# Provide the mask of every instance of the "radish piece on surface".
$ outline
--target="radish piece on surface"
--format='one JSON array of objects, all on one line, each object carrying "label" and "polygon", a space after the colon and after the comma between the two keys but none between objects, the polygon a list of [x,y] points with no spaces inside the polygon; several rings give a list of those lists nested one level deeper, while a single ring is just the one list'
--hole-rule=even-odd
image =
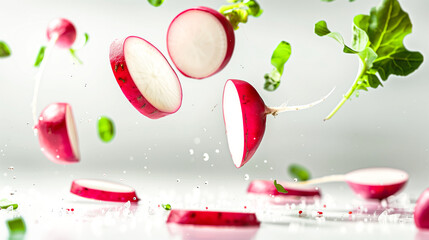
[{"label": "radish piece on surface", "polygon": [[71,187],[70,192],[79,196],[92,199],[105,201],[120,202],[128,202],[126,201],[134,202],[138,202],[138,198],[134,189],[126,185],[109,181],[88,179],[80,179],[78,180],[74,180]]},{"label": "radish piece on surface", "polygon": [[68,103],[54,103],[47,106],[40,115],[38,123],[36,127],[40,145],[43,153],[53,162],[62,164],[75,163],[79,162],[80,156],[77,133],[71,107]]},{"label": "radish piece on surface", "polygon": [[169,55],[177,69],[184,75],[191,78],[202,79],[210,76],[222,70],[228,63],[233,53],[235,41],[234,31],[228,20],[221,14],[217,11],[213,9],[205,7],[198,7],[188,9],[182,12],[174,18],[169,27],[167,35],[167,46]]},{"label": "radish piece on surface", "polygon": [[416,226],[421,229],[429,229],[429,188],[428,188],[421,194],[416,204],[414,212],[414,221]]},{"label": "radish piece on surface", "polygon": [[259,226],[260,223],[254,213],[231,212],[213,211],[208,211],[186,210],[182,210],[172,209],[167,220],[167,223],[187,224],[200,225],[223,226]]},{"label": "radish piece on surface", "polygon": [[167,228],[171,236],[183,240],[250,240],[254,238],[258,231],[260,227],[258,226],[235,227],[227,226],[206,226],[175,224],[169,223],[171,224],[167,224]]},{"label": "radish piece on surface", "polygon": [[225,85],[223,95],[223,113],[229,147],[234,164],[238,168],[242,167],[246,163],[247,163],[256,151],[264,135],[266,122],[266,115],[270,114],[276,116],[278,113],[286,111],[295,111],[309,108],[325,100],[331,94],[333,89],[328,95],[321,99],[310,104],[297,106],[267,107],[262,99],[254,87],[245,81],[229,79]]},{"label": "radish piece on surface", "polygon": [[182,100],[182,89],[178,78],[176,74],[160,51],[147,41],[139,37],[134,36],[130,36],[124,39],[114,41],[110,47],[110,61],[113,73],[123,93],[134,107],[142,114],[152,119],[157,119],[176,112],[180,108]]},{"label": "radish piece on surface", "polygon": [[68,49],[72,46],[76,38],[76,30],[74,26],[69,20],[63,18],[59,18],[51,21],[48,26],[47,31],[47,37],[50,41],[52,37],[56,36],[57,38],[55,45],[59,47]]},{"label": "radish piece on surface", "polygon": [[298,184],[294,184],[286,182],[279,182],[288,192],[287,194],[278,192],[272,181],[264,180],[253,180],[249,185],[247,191],[248,193],[263,194],[275,196],[293,196],[308,197],[321,196],[320,192],[313,187],[305,186],[301,186]]}]

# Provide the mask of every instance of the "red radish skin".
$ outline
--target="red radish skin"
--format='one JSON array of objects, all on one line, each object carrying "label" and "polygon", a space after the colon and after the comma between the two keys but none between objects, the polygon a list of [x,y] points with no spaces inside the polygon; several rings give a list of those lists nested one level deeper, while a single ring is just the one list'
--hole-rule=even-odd
[{"label": "red radish skin", "polygon": [[247,191],[248,193],[263,194],[275,196],[288,196],[311,197],[321,197],[320,191],[315,189],[314,187],[310,187],[300,186],[297,184],[294,186],[289,183],[285,182],[279,182],[288,192],[287,194],[278,192],[274,185],[272,181],[262,180],[253,180],[249,185]]},{"label": "red radish skin", "polygon": [[76,131],[75,129],[75,125],[70,105],[66,103],[53,103],[45,108],[40,115],[38,124],[36,127],[40,145],[44,154],[53,162],[61,164],[65,164],[76,163],[80,161],[80,156]]},{"label": "red radish skin", "polygon": [[123,39],[116,40],[111,44],[110,49],[110,61],[112,70],[118,84],[124,94],[129,101],[139,112],[148,117],[152,119],[157,119],[168,115],[177,112],[181,105],[182,99],[182,90],[179,82],[178,83],[180,93],[180,97],[178,106],[171,111],[163,111],[158,109],[150,102],[148,98],[144,96],[137,86],[135,81],[134,81],[128,68],[128,65],[125,56],[125,50],[124,50],[126,42],[131,39],[139,39],[153,48],[153,50],[160,54],[170,70],[172,75],[179,81],[178,77],[165,58],[159,50],[155,48],[152,44],[143,39],[139,37],[134,36],[130,36]]},{"label": "red radish skin", "polygon": [[[135,190],[128,186],[121,184],[112,182],[97,180],[85,179],[73,180],[71,187],[70,192],[81,197],[97,200],[105,201],[118,202],[138,202],[139,200],[136,194]],[[113,190],[107,191],[106,189],[94,187],[98,184],[98,185],[102,184]],[[118,191],[113,189],[123,188],[127,190],[124,191]],[[89,186],[89,184],[92,185],[94,186]]]},{"label": "red radish skin", "polygon": [[72,46],[76,38],[76,30],[74,26],[69,20],[63,18],[59,18],[51,21],[48,26],[47,31],[47,36],[48,40],[51,40],[55,34],[58,38],[55,44],[59,47],[68,49]]},{"label": "red radish skin", "polygon": [[429,188],[422,193],[417,201],[414,212],[414,221],[417,228],[422,229],[429,229]]},{"label": "red radish skin", "polygon": [[[234,50],[235,42],[235,38],[234,29],[226,18],[220,13],[216,10],[207,7],[201,6],[199,7],[191,8],[184,11],[179,14],[174,18],[169,27],[167,34],[167,48],[171,59],[178,70],[185,76],[190,78],[199,79],[203,79],[211,76],[217,73],[223,69],[229,62],[232,56]],[[195,12],[203,12],[208,14],[215,18],[223,28],[226,40],[226,48],[224,52],[223,58],[215,69],[208,73],[202,75],[202,77],[200,73],[189,72],[183,69],[182,68],[182,64],[179,59],[180,56],[176,56],[176,53],[173,46],[174,41],[177,41],[176,36],[173,36],[173,29],[175,28],[175,24],[185,16]],[[200,45],[205,45],[197,43],[193,45],[195,48]],[[179,29],[179,32],[183,32],[187,30],[183,29]],[[186,63],[184,64],[194,65],[198,63]],[[184,44],[177,44],[179,49]],[[198,59],[198,62],[203,61],[207,59]],[[206,64],[213,64],[207,60]],[[190,38],[192,36],[187,35],[186,38]],[[198,39],[194,40],[198,42]]]},{"label": "red radish skin", "polygon": [[256,215],[253,213],[229,212],[203,211],[186,210],[182,210],[172,209],[167,220],[167,223],[186,224],[199,225],[222,226],[258,226],[261,224],[257,219]]}]

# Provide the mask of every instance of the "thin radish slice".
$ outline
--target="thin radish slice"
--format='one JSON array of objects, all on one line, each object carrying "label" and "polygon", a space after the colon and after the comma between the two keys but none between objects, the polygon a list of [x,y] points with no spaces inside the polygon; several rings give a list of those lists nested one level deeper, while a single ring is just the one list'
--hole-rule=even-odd
[{"label": "thin radish slice", "polygon": [[270,114],[276,116],[278,113],[286,111],[295,111],[309,108],[325,100],[331,94],[333,89],[328,95],[321,99],[310,104],[297,106],[267,107],[262,99],[254,87],[245,81],[229,79],[225,85],[223,95],[223,113],[229,147],[233,161],[236,167],[239,168],[249,161],[256,151],[262,140],[265,131],[266,119],[266,115]]},{"label": "thin radish slice", "polygon": [[130,36],[124,39],[114,41],[110,47],[110,61],[113,73],[123,93],[134,107],[142,114],[152,119],[157,119],[176,112],[180,108],[182,100],[182,89],[178,77],[168,62],[160,51],[147,41],[139,37],[134,36]]},{"label": "thin radish slice", "polygon": [[76,38],[76,30],[74,26],[69,20],[62,18],[58,18],[53,20],[49,23],[47,30],[47,36],[48,40],[51,40],[51,38],[58,38],[56,41],[55,45],[59,47],[68,49],[72,46]]},{"label": "thin radish slice", "polygon": [[248,193],[263,194],[274,196],[288,196],[311,197],[316,197],[314,196],[320,197],[321,195],[319,190],[317,190],[313,187],[306,186],[302,186],[298,184],[294,184],[286,182],[279,182],[289,193],[282,193],[278,192],[272,181],[264,180],[253,180],[249,185],[247,191]]},{"label": "thin radish slice", "polygon": [[71,187],[70,192],[79,196],[92,199],[104,201],[121,202],[128,202],[126,201],[134,202],[138,202],[138,198],[134,189],[126,185],[109,181],[88,179],[80,179],[78,180],[74,180]]},{"label": "thin radish slice", "polygon": [[188,224],[199,225],[222,226],[259,226],[260,223],[254,213],[231,212],[213,211],[206,211],[186,210],[182,210],[172,209],[167,220],[167,223]]},{"label": "thin radish slice", "polygon": [[428,188],[421,194],[416,204],[414,212],[414,218],[415,224],[418,228],[423,229],[429,229],[429,188]]},{"label": "thin radish slice", "polygon": [[208,240],[212,239],[221,240],[253,240],[259,229],[259,226],[234,227],[206,226],[185,225],[179,224],[167,224],[167,228],[169,232],[172,237],[177,237],[182,240]]},{"label": "thin radish slice", "polygon": [[169,27],[167,35],[167,44],[168,52],[174,64],[181,73],[186,76],[191,78],[200,79],[206,78],[222,70],[228,63],[233,53],[235,41],[234,31],[228,20],[221,14],[217,11],[213,9],[205,7],[197,7],[188,9],[182,12],[174,18]]},{"label": "thin radish slice", "polygon": [[54,103],[47,106],[40,115],[38,123],[35,127],[37,130],[40,146],[43,153],[52,161],[61,164],[78,163],[80,159],[80,155],[76,128],[70,104],[64,103]]}]

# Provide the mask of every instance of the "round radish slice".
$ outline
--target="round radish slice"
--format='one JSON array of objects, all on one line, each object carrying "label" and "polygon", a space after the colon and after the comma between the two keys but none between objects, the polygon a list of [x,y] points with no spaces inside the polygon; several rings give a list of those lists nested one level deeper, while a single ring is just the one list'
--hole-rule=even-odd
[{"label": "round radish slice", "polygon": [[59,19],[55,19],[49,23],[47,30],[47,36],[48,40],[52,40],[51,39],[54,35],[58,38],[56,41],[55,45],[62,48],[70,48],[73,44],[76,38],[76,30],[74,26],[69,20],[62,18],[57,18]]},{"label": "round radish slice", "polygon": [[298,184],[293,184],[286,182],[279,182],[288,192],[287,194],[278,192],[272,181],[262,180],[253,180],[249,185],[247,191],[248,193],[263,194],[275,196],[291,196],[308,197],[321,196],[320,192],[313,187],[305,186],[301,186]]},{"label": "round radish slice", "polygon": [[38,137],[42,152],[53,162],[62,164],[75,163],[79,162],[80,158],[80,153],[79,151],[77,134],[74,120],[70,104],[65,103],[53,103],[46,107],[42,112],[39,118],[38,125],[36,126]]},{"label": "round radish slice", "polygon": [[210,76],[222,70],[227,64],[232,56],[235,42],[234,30],[228,20],[221,14],[217,11],[213,9],[205,7],[196,7],[184,11],[174,18],[169,27],[167,35],[167,44],[168,52],[173,62],[179,71],[184,75],[191,78],[202,79]]},{"label": "round radish slice", "polygon": [[167,220],[167,223],[187,224],[200,225],[225,226],[258,226],[261,224],[257,219],[256,215],[253,213],[229,212],[215,211],[206,211],[186,210],[182,210],[172,209]]},{"label": "round radish slice", "polygon": [[110,47],[110,61],[113,72],[119,86],[124,94],[133,106],[142,114],[152,119],[157,119],[176,112],[180,108],[182,100],[182,89],[178,77],[168,62],[159,50],[144,39],[135,36],[131,36],[121,40],[115,40]]},{"label": "round radish slice", "polygon": [[371,199],[384,199],[396,193],[404,187],[407,182],[409,177],[407,173],[401,170],[388,168],[369,168],[367,169],[362,169],[351,172],[346,174],[345,180],[355,193],[359,195],[364,198]]},{"label": "round radish slice", "polygon": [[416,204],[414,214],[414,220],[417,227],[421,229],[429,229],[429,188],[428,188],[421,194]]},{"label": "round radish slice", "polygon": [[73,180],[70,192],[79,196],[92,199],[105,201],[120,202],[125,202],[129,201],[132,202],[136,202],[139,200],[134,189],[126,185],[118,183],[106,181],[89,179],[81,179],[77,180]]},{"label": "round radish slice", "polygon": [[259,226],[233,227],[228,226],[224,227],[216,226],[197,226],[193,225],[171,224],[167,224],[167,228],[172,237],[175,237],[182,240],[208,240],[212,239],[221,240],[253,240],[259,229]]}]

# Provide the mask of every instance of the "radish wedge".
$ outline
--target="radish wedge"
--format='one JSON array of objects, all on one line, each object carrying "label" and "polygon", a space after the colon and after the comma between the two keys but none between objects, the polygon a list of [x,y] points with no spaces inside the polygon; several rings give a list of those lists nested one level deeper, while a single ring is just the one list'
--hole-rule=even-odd
[{"label": "radish wedge", "polygon": [[267,107],[255,88],[247,82],[240,80],[235,80],[229,79],[225,85],[223,95],[223,113],[229,147],[233,161],[236,167],[239,168],[249,161],[256,151],[264,135],[266,122],[266,115],[270,114],[274,116],[281,112],[288,111],[295,111],[309,108],[325,100],[331,94],[333,89],[328,95],[321,99],[312,103],[305,105],[295,106]]},{"label": "radish wedge", "polygon": [[134,36],[130,36],[124,39],[114,41],[110,47],[110,61],[112,70],[119,86],[126,97],[137,110],[144,115],[152,119],[157,119],[176,112],[180,108],[182,100],[182,89],[178,77],[168,62],[160,51],[147,41],[139,37]]},{"label": "radish wedge", "polygon": [[282,193],[278,192],[274,185],[272,181],[264,180],[253,180],[249,185],[247,191],[248,193],[263,194],[274,196],[289,196],[310,197],[321,196],[320,192],[313,187],[303,186],[298,185],[300,184],[293,184],[285,182],[279,182],[285,189],[289,193]]},{"label": "radish wedge", "polygon": [[134,202],[138,202],[138,198],[134,189],[126,185],[118,183],[108,181],[88,179],[81,179],[77,180],[73,180],[70,192],[79,196],[92,199],[104,201],[121,202],[128,202],[126,201]]},{"label": "radish wedge", "polygon": [[51,40],[51,38],[57,38],[55,45],[59,47],[68,49],[72,46],[76,38],[76,30],[74,26],[69,20],[63,18],[59,18],[51,21],[48,26],[47,31],[47,36],[48,40]]},{"label": "radish wedge", "polygon": [[77,132],[70,104],[64,103],[54,103],[47,106],[40,115],[38,123],[35,127],[36,128],[42,152],[52,161],[61,164],[78,163],[80,159],[80,154],[78,144]]},{"label": "radish wedge", "polygon": [[167,223],[186,224],[200,225],[221,226],[258,226],[261,224],[257,219],[256,215],[253,213],[231,212],[203,211],[186,210],[182,210],[172,209],[167,220]]},{"label": "radish wedge", "polygon": [[169,27],[167,35],[167,46],[170,57],[177,68],[181,73],[187,77],[198,79],[206,78],[222,70],[228,63],[233,53],[235,41],[234,31],[228,20],[221,14],[217,11],[213,9],[205,7],[198,7],[185,10],[174,18]]},{"label": "radish wedge", "polygon": [[414,218],[415,224],[418,228],[423,229],[429,229],[429,188],[422,193],[417,201],[414,212]]}]

